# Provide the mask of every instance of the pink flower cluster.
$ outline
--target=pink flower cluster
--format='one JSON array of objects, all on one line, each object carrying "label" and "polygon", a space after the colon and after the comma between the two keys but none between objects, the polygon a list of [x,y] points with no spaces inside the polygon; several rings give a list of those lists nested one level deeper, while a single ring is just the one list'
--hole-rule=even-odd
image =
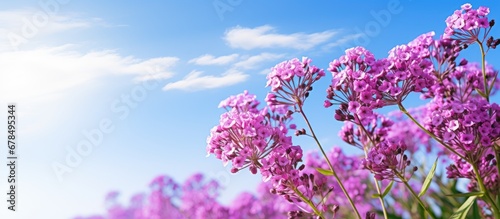
[{"label": "pink flower cluster", "polygon": [[431,32],[420,36],[406,45],[395,46],[390,52],[387,58],[377,60],[371,52],[361,47],[357,47],[346,50],[346,54],[332,61],[329,68],[333,77],[331,86],[327,90],[327,100],[325,102],[325,107],[329,107],[336,103],[340,104],[340,108],[335,112],[335,118],[340,121],[353,121],[357,124],[365,124],[371,120],[373,116],[373,110],[387,106],[401,103],[411,92],[424,92],[436,82],[432,75],[434,68],[432,61],[430,60],[431,52],[431,47],[434,43],[433,37],[435,33]]},{"label": "pink flower cluster", "polygon": [[347,143],[364,150],[366,154],[365,158],[360,161],[363,168],[368,170],[374,174],[376,179],[379,180],[387,179],[392,180],[405,176],[406,168],[412,163],[405,153],[407,149],[404,136],[398,135],[394,135],[393,132],[397,132],[393,127],[395,123],[389,119],[378,114],[374,114],[374,118],[366,125],[360,126],[346,121],[339,134],[340,137]]},{"label": "pink flower cluster", "polygon": [[[419,152],[430,153],[436,152],[440,155],[445,153],[444,148],[438,144],[426,133],[421,129],[412,121],[406,118],[404,114],[399,111],[394,111],[389,113],[389,115],[393,124],[390,126],[390,130],[391,131],[387,130],[387,138],[392,139],[396,138],[400,138],[407,147],[407,151],[411,154],[415,154]],[[423,121],[428,113],[426,106],[420,107],[409,109],[409,113],[413,115],[419,122]]]},{"label": "pink flower cluster", "polygon": [[362,126],[346,121],[340,131],[339,136],[342,140],[351,145],[364,150],[365,147],[369,147],[371,145],[377,144],[387,139],[387,135],[391,133],[391,127],[395,124],[390,119],[381,115],[375,113],[373,118],[367,124]]},{"label": "pink flower cluster", "polygon": [[348,120],[353,121],[357,121],[357,123],[363,123],[373,117],[373,109],[384,107],[385,103],[382,100],[383,95],[377,88],[378,77],[384,72],[385,67],[385,63],[375,59],[374,55],[363,47],[357,47],[346,50],[346,54],[331,62],[328,70],[331,71],[333,76],[331,85],[327,90],[327,100],[325,102],[325,107],[329,107],[336,103],[340,103],[340,109],[336,110],[335,119],[342,121]]},{"label": "pink flower cluster", "polygon": [[429,114],[424,122],[425,127],[461,154],[465,156],[482,156],[483,151],[492,146],[492,143],[500,138],[500,123],[497,121],[500,117],[497,112],[500,110],[500,107],[496,104],[490,104],[482,98],[472,98],[465,103],[459,102],[444,102],[434,101],[429,104],[428,109]]},{"label": "pink flower cluster", "polygon": [[195,219],[217,219],[221,218],[236,219],[258,219],[263,218],[278,219],[285,218],[290,211],[299,211],[297,207],[283,200],[274,198],[266,185],[260,185],[256,195],[245,192],[239,194],[231,204],[227,206],[219,203],[217,199],[221,190],[220,186],[214,181],[206,180],[202,174],[194,174],[181,185],[176,182],[167,176],[160,176],[155,178],[150,184],[150,192],[133,196],[128,206],[124,206],[119,203],[117,199],[119,194],[116,192],[110,192],[106,198],[107,212],[105,215],[98,215],[87,217],[76,217],[73,219],[182,219],[186,218]]},{"label": "pink flower cluster", "polygon": [[258,109],[259,102],[254,97],[246,92],[229,98],[221,102],[220,106],[225,108],[229,111],[221,115],[220,124],[213,128],[210,135],[207,140],[207,153],[213,154],[224,162],[232,162],[232,172],[236,172],[244,168],[249,167],[250,171],[255,175],[259,170],[262,175],[264,181],[270,181],[272,187],[271,192],[282,196],[288,201],[294,203],[299,203],[303,201],[301,196],[308,195],[315,193],[312,186],[307,186],[314,184],[314,179],[301,172],[304,168],[304,165],[299,165],[302,161],[303,153],[301,147],[293,145],[291,137],[287,135],[288,131],[287,123],[291,118],[291,111],[288,110],[289,105],[276,105],[271,113],[266,106],[262,109]]},{"label": "pink flower cluster", "polygon": [[[423,96],[425,98],[448,99],[452,100],[465,101],[471,96],[477,95],[476,90],[485,92],[484,81],[485,83],[481,67],[476,63],[470,63],[465,59],[463,59],[456,65],[455,60],[462,49],[458,46],[457,41],[439,40],[435,42],[437,44],[433,51],[433,57],[436,61],[434,73],[432,77],[434,77],[436,82],[430,88]],[[498,73],[491,65],[486,65],[485,70],[486,82],[487,86],[493,85],[495,89],[491,91],[490,95],[493,95],[496,90],[500,87],[500,79],[495,77]]]},{"label": "pink flower cluster", "polygon": [[227,109],[228,111],[220,116],[220,124],[213,128],[210,135],[207,140],[207,151],[209,155],[213,154],[225,164],[230,161],[232,162],[232,172],[236,172],[244,168],[249,167],[250,171],[255,175],[262,166],[260,160],[271,153],[274,148],[278,148],[285,149],[291,146],[291,137],[286,136],[288,131],[286,122],[291,118],[286,107],[279,107],[276,113],[271,114],[267,108],[258,109],[259,101],[256,100],[256,96],[252,95],[245,91],[244,93],[230,97],[222,102],[219,106]]},{"label": "pink flower cluster", "polygon": [[[354,155],[347,155],[342,151],[340,147],[333,147],[327,154],[328,159],[331,161],[334,168],[342,179],[351,197],[357,205],[357,206],[362,216],[375,207],[376,203],[369,201],[368,194],[368,187],[366,183],[369,179],[370,175],[368,171],[364,170],[360,161],[360,156]],[[318,174],[316,168],[329,169],[328,165],[324,158],[317,152],[311,152],[306,155],[305,163],[306,167],[304,171],[305,172],[315,176],[314,180],[317,186],[317,191],[315,194],[316,199],[324,199],[324,202],[320,206],[326,213],[327,218],[332,218],[327,215],[335,216],[335,218],[345,218],[352,216],[349,207],[349,203],[339,187],[338,183],[333,177],[320,174]]]},{"label": "pink flower cluster", "polygon": [[405,177],[406,168],[412,163],[404,153],[407,149],[404,142],[393,139],[382,141],[382,142],[369,149],[368,153],[366,158],[362,160],[362,165],[367,169],[374,173],[377,180],[381,180],[385,179],[394,180],[398,178]]},{"label": "pink flower cluster", "polygon": [[381,76],[379,84],[379,90],[384,92],[385,98],[387,105],[397,104],[403,101],[410,92],[421,92],[433,85],[435,81],[431,75],[434,69],[433,64],[430,59],[432,46],[435,42],[433,38],[435,32],[430,32],[421,35],[406,45],[399,45],[390,50],[386,62],[388,62],[387,72]]},{"label": "pink flower cluster", "polygon": [[461,6],[461,10],[457,10],[450,16],[446,19],[446,23],[447,27],[443,36],[446,39],[452,38],[457,39],[465,43],[469,44],[473,42],[478,39],[478,34],[481,28],[487,29],[491,27],[490,22],[487,16],[490,11],[488,7],[481,6],[477,9],[472,9],[472,5],[468,3]]},{"label": "pink flower cluster", "polygon": [[317,81],[325,75],[324,71],[311,64],[311,58],[303,57],[301,62],[296,58],[280,63],[273,67],[271,72],[267,77],[268,81],[266,86],[270,86],[272,92],[267,94],[266,101],[272,110],[277,105],[292,106],[298,108],[302,107],[306,98],[309,96],[309,92],[313,89],[312,84]]},{"label": "pink flower cluster", "polygon": [[[429,211],[415,193],[416,188],[424,188],[409,182],[410,178],[425,178],[414,165],[417,153],[437,153],[447,158],[449,163],[446,172],[448,178],[464,178],[470,180],[469,191],[481,191],[492,200],[481,199],[482,212],[488,212],[500,190],[498,163],[500,135],[500,106],[488,99],[500,86],[498,72],[485,63],[483,43],[495,22],[488,19],[489,8],[483,6],[473,10],[470,4],[465,4],[446,20],[445,34],[439,39],[434,39],[435,32],[425,33],[406,44],[396,46],[388,52],[388,57],[378,59],[368,50],[362,47],[347,49],[343,55],[328,64],[333,79],[327,91],[324,107],[339,106],[335,110],[334,119],[345,122],[339,135],[346,143],[362,150],[363,156],[349,156],[344,154],[340,148],[334,147],[329,153],[325,153],[303,109],[305,101],[309,96],[314,84],[326,75],[323,70],[311,64],[311,59],[307,58],[287,60],[276,65],[267,77],[267,86],[272,88],[265,98],[266,106],[261,108],[256,96],[245,91],[221,102],[219,107],[227,110],[220,117],[219,124],[212,128],[207,139],[206,152],[222,161],[224,165],[231,163],[231,172],[235,173],[247,167],[252,174],[261,173],[264,183],[256,196],[249,193],[242,193],[231,206],[225,206],[216,201],[221,187],[214,181],[206,181],[201,173],[194,175],[181,186],[168,177],[158,177],[150,184],[151,192],[147,195],[133,197],[130,207],[124,207],[116,202],[117,193],[112,193],[108,198],[108,218],[235,218],[335,218],[345,218],[362,215],[368,218],[375,218],[375,210],[382,211],[385,202],[380,186],[388,186],[388,182],[404,182],[394,187],[407,189],[402,192],[385,193],[396,206],[394,212],[412,214],[401,209],[402,203],[398,203],[398,195],[413,196],[425,211]],[[311,137],[316,141],[322,153],[307,153],[305,161],[302,147],[293,144],[289,131],[297,128],[291,123],[294,112],[303,116],[311,134],[306,133],[305,129],[296,130],[296,135]],[[471,44],[478,42],[483,58],[481,66],[463,59],[457,62],[460,53]],[[427,106],[407,111],[402,102],[412,93],[421,94],[424,99],[431,99]],[[397,105],[401,111],[389,117],[381,116],[377,110],[391,105]],[[487,50],[500,44],[500,40],[490,37],[487,42]],[[380,203],[370,197],[373,193],[372,176]],[[277,201],[274,195],[278,195],[283,198]]]},{"label": "pink flower cluster", "polygon": [[490,104],[481,97],[470,97],[468,101],[464,102],[445,102],[433,101],[428,106],[428,114],[427,118],[424,122],[426,128],[461,155],[462,157],[455,155],[450,155],[452,163],[447,168],[447,173],[449,178],[466,178],[472,180],[469,189],[473,191],[477,188],[477,176],[473,169],[472,165],[476,165],[480,176],[486,187],[494,193],[498,193],[500,188],[498,182],[499,177],[496,165],[497,160],[494,157],[495,150],[493,144],[500,139],[500,106],[494,103]]},{"label": "pink flower cluster", "polygon": [[[478,166],[479,175],[480,175],[483,182],[488,191],[494,194],[498,195],[500,190],[499,174],[497,170],[495,157],[494,152],[491,148],[484,151],[484,156],[480,157],[475,164]],[[454,162],[446,168],[448,178],[461,178],[470,179],[471,181],[468,185],[469,191],[477,191],[478,188],[477,177],[473,170],[473,168],[471,164],[462,159],[457,156],[452,155],[450,159]]]}]

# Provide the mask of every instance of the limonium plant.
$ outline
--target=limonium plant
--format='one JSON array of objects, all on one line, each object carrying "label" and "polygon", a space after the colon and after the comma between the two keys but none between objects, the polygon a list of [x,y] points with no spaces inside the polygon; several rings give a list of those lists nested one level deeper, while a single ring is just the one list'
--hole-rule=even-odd
[{"label": "limonium plant", "polygon": [[[334,119],[345,123],[339,136],[348,144],[360,149],[364,155],[348,165],[350,172],[358,171],[364,173],[351,176],[345,172],[347,167],[337,165],[341,160],[326,153],[307,116],[304,106],[315,82],[325,77],[325,71],[315,66],[309,58],[293,59],[277,64],[267,76],[270,91],[265,99],[267,106],[259,108],[254,96],[244,93],[226,100],[222,104],[228,111],[221,116],[220,125],[213,128],[207,142],[207,151],[225,163],[231,162],[236,173],[247,166],[252,174],[259,174],[272,186],[271,193],[279,195],[302,210],[289,213],[291,218],[309,217],[326,218],[338,217],[373,218],[378,214],[385,218],[401,215],[411,216],[413,212],[388,207],[398,202],[397,197],[390,197],[391,187],[397,184],[420,210],[423,217],[437,218],[445,216],[445,212],[434,210],[440,206],[430,200],[427,193],[433,181],[442,180],[435,175],[438,161],[426,172],[418,172],[419,168],[412,161],[413,156],[422,145],[428,154],[434,148],[439,148],[439,154],[446,157],[446,177],[451,181],[458,179],[468,179],[468,193],[460,194],[465,200],[460,199],[451,216],[460,218],[468,216],[470,208],[475,207],[474,216],[500,218],[499,167],[500,148],[497,143],[500,137],[499,106],[489,99],[498,87],[497,71],[486,63],[486,54],[500,43],[489,34],[495,22],[488,18],[489,8],[482,6],[476,9],[469,4],[465,4],[446,19],[446,28],[443,35],[437,37],[434,32],[424,33],[405,45],[399,45],[390,50],[387,57],[378,58],[366,48],[358,47],[347,49],[344,54],[331,62],[327,70],[332,76],[331,84],[326,90],[325,107],[333,109]],[[310,161],[303,161],[304,157],[301,147],[293,144],[289,129],[296,129],[295,135],[312,137],[322,155]],[[397,106],[399,110],[411,123],[405,122],[406,126],[420,128],[414,131],[425,138],[423,142],[412,140],[411,132],[401,133],[400,119],[379,114],[378,110],[389,106]],[[418,112],[406,109],[405,100],[411,93],[419,93],[423,99],[428,99],[425,109]],[[470,63],[467,59],[460,57],[460,53],[475,43],[480,47],[481,63]],[[299,130],[291,123],[294,117],[302,117],[307,127]],[[379,206],[358,196],[371,191],[374,197],[379,199]],[[363,188],[375,190],[358,191]],[[322,165],[317,159],[325,160]],[[371,207],[361,206],[370,203]]]},{"label": "limonium plant", "polygon": [[[310,58],[296,58],[284,61],[272,68],[267,76],[268,94],[262,102],[248,90],[221,101],[219,107],[225,109],[219,124],[212,128],[207,139],[206,151],[225,165],[231,165],[231,172],[248,171],[263,178],[256,194],[242,193],[228,207],[216,201],[221,189],[217,182],[204,179],[203,174],[196,174],[181,185],[164,175],[153,180],[150,193],[133,197],[129,207],[116,203],[116,193],[111,193],[107,199],[108,214],[89,218],[366,218],[500,218],[500,106],[491,99],[500,86],[497,70],[487,62],[487,54],[500,45],[500,41],[489,34],[496,22],[489,18],[489,7],[473,8],[471,4],[464,4],[446,19],[446,27],[442,36],[432,32],[424,33],[406,44],[396,46],[388,52],[387,57],[377,57],[366,48],[358,47],[347,49],[344,55],[332,60],[325,70],[316,66]],[[304,107],[309,95],[324,95],[325,120],[338,121],[342,127],[338,137],[360,155],[346,155],[340,147],[326,147],[320,141]],[[407,108],[406,97],[419,94],[425,104],[416,108]],[[316,145],[317,151],[305,151],[303,146],[293,143],[298,138],[311,138],[310,143]],[[481,60],[477,63],[468,61],[461,52],[476,49]],[[332,79],[324,94],[312,90],[316,82]],[[433,164],[421,163],[421,155],[436,158]],[[399,110],[386,114],[380,113],[389,107]],[[302,120],[303,127],[298,126],[297,120]]]}]

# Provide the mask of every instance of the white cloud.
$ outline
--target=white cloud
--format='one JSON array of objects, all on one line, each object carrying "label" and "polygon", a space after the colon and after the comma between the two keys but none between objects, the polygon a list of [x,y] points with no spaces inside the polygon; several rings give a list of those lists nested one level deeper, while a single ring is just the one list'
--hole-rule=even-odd
[{"label": "white cloud", "polygon": [[269,25],[265,25],[254,28],[247,28],[238,26],[226,31],[224,38],[226,40],[230,47],[237,48],[241,48],[247,50],[258,48],[272,48],[276,47],[298,49],[303,50],[312,48],[327,41],[339,32],[332,30],[308,34],[304,33],[280,34],[275,32],[275,28]]},{"label": "white cloud", "polygon": [[264,69],[259,72],[259,74],[266,75],[270,73],[271,72],[271,68],[266,68],[268,69]]},{"label": "white cloud", "polygon": [[25,9],[23,10],[0,11],[0,43],[0,50],[3,51],[15,49],[18,49],[20,45],[27,44],[32,38],[46,36],[78,29],[88,28],[97,25],[105,25],[101,18],[82,18],[76,15],[64,15],[56,13],[46,13],[45,11],[32,9]]},{"label": "white cloud", "polygon": [[248,77],[248,75],[236,70],[232,69],[219,76],[208,75],[204,76],[203,72],[194,70],[181,80],[175,82],[169,83],[162,89],[166,91],[169,90],[174,90],[197,91],[201,90],[218,88],[233,85],[245,81]]},{"label": "white cloud", "polygon": [[175,74],[168,70],[172,67],[177,63],[179,59],[175,57],[161,57],[159,58],[154,58],[142,61],[135,60],[136,64],[132,64],[128,66],[124,69],[123,73],[136,74],[140,75],[135,78],[136,81],[143,81],[155,79],[167,79],[173,76]]},{"label": "white cloud", "polygon": [[237,54],[233,54],[224,56],[214,57],[213,55],[207,54],[190,60],[188,63],[193,63],[199,65],[225,65],[230,63],[237,59],[240,56]]},{"label": "white cloud", "polygon": [[167,72],[163,73],[161,73],[147,74],[141,75],[134,78],[134,82],[138,82],[154,80],[162,80],[170,78],[173,76],[173,73]]},{"label": "white cloud", "polygon": [[[202,71],[193,71],[184,78],[178,81],[167,84],[162,90],[171,90],[175,89],[193,91],[218,88],[231,85],[245,81],[249,76],[242,71],[249,70],[258,69],[258,73],[267,74],[272,66],[276,64],[276,60],[285,57],[285,54],[264,52],[259,54],[253,55],[232,54],[218,57],[208,54],[203,55],[189,60],[188,63],[199,65],[228,65],[224,74],[220,75],[204,75]],[[331,30],[313,33],[296,33],[286,34],[276,33],[276,28],[266,25],[255,28],[247,28],[238,26],[230,29],[225,33],[224,39],[230,47],[236,48],[240,48],[248,50],[258,48],[280,48],[306,50],[321,45],[328,47],[338,46],[360,36],[354,35],[350,35],[337,39],[333,39],[341,30]],[[271,66],[263,66],[268,64]],[[262,70],[259,69],[266,68]]]},{"label": "white cloud", "polygon": [[325,48],[325,49],[329,49],[335,47],[341,47],[343,48],[347,46],[346,44],[351,41],[355,40],[359,38],[364,35],[361,33],[357,33],[359,34],[353,34],[347,35],[333,42],[326,45]]},{"label": "white cloud", "polygon": [[284,54],[263,53],[262,53],[258,55],[251,56],[245,59],[234,64],[233,66],[237,68],[248,69],[252,69],[257,68],[259,67],[261,63],[266,62],[273,61],[280,58],[284,57]]},{"label": "white cloud", "polygon": [[0,70],[1,74],[0,83],[0,100],[18,101],[35,99],[41,97],[45,98],[56,95],[65,95],[64,91],[70,88],[84,83],[95,78],[108,75],[129,75],[135,77],[136,81],[156,79],[164,79],[173,76],[172,67],[177,63],[179,59],[175,57],[162,57],[143,60],[135,58],[131,56],[123,56],[111,50],[99,51],[84,53],[76,51],[74,45],[66,45],[58,47],[52,47],[30,50],[6,52],[0,52]]},{"label": "white cloud", "polygon": [[[162,89],[166,91],[177,89],[177,90],[194,91],[219,88],[236,84],[244,81],[250,76],[240,70],[245,70],[259,68],[263,63],[272,61],[284,57],[284,54],[262,53],[261,54],[250,56],[242,56],[239,61],[231,65],[227,71],[221,75],[203,75],[203,72],[195,70],[190,72],[186,77],[178,81],[169,83]],[[214,57],[210,55],[206,55],[190,60],[189,63],[206,64],[213,63],[225,64],[238,58],[238,53],[226,56]]]}]

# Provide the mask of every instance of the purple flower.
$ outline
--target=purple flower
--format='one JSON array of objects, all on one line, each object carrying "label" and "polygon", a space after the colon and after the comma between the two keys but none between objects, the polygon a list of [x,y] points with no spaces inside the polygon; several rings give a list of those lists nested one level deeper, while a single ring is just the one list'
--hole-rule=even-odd
[{"label": "purple flower", "polygon": [[292,106],[297,109],[301,108],[309,94],[312,89],[312,84],[322,78],[325,74],[323,70],[311,65],[311,59],[303,57],[302,61],[296,58],[277,64],[267,76],[268,81],[266,86],[270,86],[272,91],[266,98],[267,103],[273,111],[276,106]]},{"label": "purple flower", "polygon": [[[318,152],[311,152],[306,155],[305,162],[305,167],[304,171],[307,175],[303,176],[310,180],[309,187],[305,183],[304,189],[305,193],[310,195],[311,200],[325,201],[320,205],[325,218],[339,218],[350,218],[354,217],[351,211],[346,209],[350,209],[350,205],[334,177],[326,176],[318,173],[316,168],[329,169],[328,165]],[[370,180],[370,175],[368,171],[362,169],[359,156],[353,155],[347,155],[338,147],[333,147],[327,154],[328,159],[330,160],[336,172],[343,181],[344,185],[350,196],[356,204],[361,215],[373,208],[374,203],[366,200],[366,195],[368,191],[368,186],[366,183]],[[345,209],[337,212],[332,209]]]},{"label": "purple flower", "polygon": [[489,8],[482,6],[475,10],[473,9],[471,4],[467,3],[467,4],[462,5],[461,10],[457,10],[450,16],[446,19],[446,23],[447,27],[443,36],[444,39],[452,39],[460,41],[460,43],[469,44],[473,43],[477,40],[485,39],[487,37],[478,36],[483,28],[485,36],[486,35],[490,26],[489,20],[487,16],[489,13]]},{"label": "purple flower", "polygon": [[456,131],[460,126],[459,121],[457,120],[450,120],[448,123],[448,129],[452,131]]},{"label": "purple flower", "polygon": [[456,135],[452,132],[451,131],[447,131],[443,133],[443,140],[446,142],[448,142],[455,138]]},{"label": "purple flower", "polygon": [[220,124],[212,129],[210,135],[207,139],[207,150],[208,154],[214,154],[216,158],[222,160],[225,164],[231,161],[233,167],[231,171],[236,172],[247,167],[254,174],[262,167],[260,160],[272,150],[277,147],[291,144],[291,140],[286,135],[288,131],[287,126],[287,122],[291,119],[285,106],[277,106],[274,113],[270,113],[267,108],[259,109],[258,107],[259,103],[256,99],[255,95],[251,95],[247,91],[236,96],[232,96],[222,102],[219,106],[227,109],[227,112],[221,115]]},{"label": "purple flower", "polygon": [[460,141],[465,144],[471,144],[474,140],[474,136],[471,134],[465,133],[460,136]]},{"label": "purple flower", "polygon": [[473,6],[469,3],[465,3],[467,4],[463,4],[461,7],[461,9],[466,10],[464,11],[469,11],[472,7]]},{"label": "purple flower", "polygon": [[[371,119],[372,112],[375,108],[379,108],[383,106],[385,102],[381,102],[383,89],[377,88],[379,83],[377,78],[384,74],[385,61],[376,60],[373,54],[369,51],[362,47],[356,47],[346,50],[345,54],[338,59],[331,62],[329,70],[332,74],[332,81],[331,85],[327,90],[327,98],[331,101],[340,105],[349,104],[349,111],[341,110],[336,112],[335,118],[339,120],[344,120],[348,119],[357,123],[364,123]],[[354,108],[359,109],[354,112]]]},{"label": "purple flower", "polygon": [[362,160],[363,167],[369,170],[374,173],[376,178],[379,180],[387,179],[392,180],[401,176],[404,176],[406,167],[410,165],[410,162],[407,157],[404,153],[406,151],[406,147],[402,141],[396,140],[386,140],[388,141],[383,141],[374,146],[369,149],[368,154],[366,158]]},{"label": "purple flower", "polygon": [[[478,168],[480,176],[486,188],[493,194],[499,194],[500,188],[499,176],[496,164],[497,161],[495,160],[491,150],[486,150],[484,156],[481,157],[474,161],[475,164]],[[477,180],[476,175],[470,163],[466,161],[455,156],[451,156],[453,163],[446,168],[448,178],[466,178],[471,180],[467,188],[471,191],[477,191],[478,189]]]}]

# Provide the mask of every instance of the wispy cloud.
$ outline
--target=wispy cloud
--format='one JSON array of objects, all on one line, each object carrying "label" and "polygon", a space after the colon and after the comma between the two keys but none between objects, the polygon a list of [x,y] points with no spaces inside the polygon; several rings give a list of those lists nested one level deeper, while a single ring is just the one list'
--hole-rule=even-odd
[{"label": "wispy cloud", "polygon": [[363,36],[363,34],[362,33],[358,33],[356,34],[352,34],[344,36],[341,38],[331,43],[326,44],[325,47],[326,50],[330,49],[334,47],[339,47],[343,48],[347,47],[347,46],[349,42],[357,39]]},{"label": "wispy cloud", "polygon": [[264,63],[268,63],[280,58],[284,57],[284,54],[264,53],[256,55],[246,55],[234,54],[216,57],[212,55],[208,54],[192,59],[188,63],[200,65],[221,65],[235,62],[227,67],[224,73],[220,75],[206,75],[203,71],[193,70],[185,77],[177,81],[169,83],[162,89],[166,91],[171,90],[198,91],[203,90],[220,88],[237,84],[243,82],[248,79],[249,75],[243,72],[246,70],[261,68]]},{"label": "wispy cloud", "polygon": [[235,69],[236,68],[247,69],[254,69],[260,67],[260,63],[261,64],[265,62],[270,62],[284,57],[284,54],[263,53],[262,53],[258,55],[251,56],[245,59],[234,64]]},{"label": "wispy cloud", "polygon": [[326,42],[339,32],[331,30],[320,32],[307,34],[305,33],[300,33],[284,34],[276,33],[276,29],[274,27],[267,25],[254,28],[249,28],[237,26],[226,31],[224,39],[230,47],[237,48],[241,48],[247,50],[259,48],[287,48],[303,50],[309,49]]},{"label": "wispy cloud", "polygon": [[[276,60],[286,57],[284,53],[263,52],[259,54],[232,54],[218,57],[210,54],[206,54],[192,59],[188,61],[189,64],[200,65],[210,65],[225,66],[220,72],[226,72],[221,75],[213,74],[215,75],[206,74],[202,71],[194,70],[185,77],[177,81],[167,84],[164,88],[165,91],[177,89],[177,90],[196,91],[219,88],[236,84],[245,81],[249,76],[246,71],[253,71],[257,70],[257,73],[268,73],[270,68],[276,63]],[[311,33],[297,33],[285,34],[277,33],[275,28],[268,25],[264,25],[256,28],[234,27],[225,32],[224,39],[231,48],[241,48],[247,50],[261,48],[276,48],[296,50],[303,50],[312,48],[321,45],[325,45],[335,46],[347,41],[351,40],[351,36],[346,36],[335,41],[333,38],[339,34],[341,30],[329,30],[321,32]]]},{"label": "wispy cloud", "polygon": [[3,51],[14,49],[18,49],[19,46],[28,43],[32,38],[58,34],[63,32],[67,32],[72,30],[88,28],[99,25],[106,26],[103,20],[99,18],[86,18],[73,14],[62,14],[52,13],[48,14],[43,11],[34,9],[24,9],[22,10],[0,11],[0,50]]},{"label": "wispy cloud", "polygon": [[162,90],[172,90],[197,91],[201,90],[218,88],[233,85],[245,81],[248,77],[248,75],[236,70],[232,69],[219,76],[209,75],[203,75],[203,72],[195,70],[191,72],[185,77],[181,80],[175,82],[169,83]]},{"label": "wispy cloud", "polygon": [[174,75],[171,68],[180,60],[176,57],[161,57],[149,59],[139,59],[132,56],[124,56],[111,50],[87,52],[78,52],[75,45],[65,45],[58,47],[49,47],[30,50],[6,52],[0,52],[0,60],[2,60],[0,67],[0,72],[2,72],[2,86],[0,86],[0,94],[8,94],[7,96],[1,95],[0,100],[15,100],[19,101],[35,99],[39,97],[44,97],[64,94],[64,91],[72,87],[80,85],[92,79],[103,76],[112,75],[130,75],[137,81],[156,79],[164,79],[169,78]]},{"label": "wispy cloud", "polygon": [[188,63],[193,63],[199,65],[225,65],[230,63],[237,59],[239,56],[238,54],[234,54],[223,56],[216,57],[212,55],[208,54],[206,54],[201,56],[190,60]]},{"label": "wispy cloud", "polygon": [[167,79],[173,76],[175,73],[169,70],[180,60],[176,57],[161,57],[159,58],[154,58],[143,61],[139,60],[134,60],[135,64],[126,65],[124,69],[123,73],[127,73],[137,75],[134,79],[136,81],[143,81],[152,80]]},{"label": "wispy cloud", "polygon": [[97,18],[80,18],[76,16],[61,15],[53,14],[47,14],[41,11],[38,11],[33,9],[29,10],[22,10],[0,11],[0,22],[1,30],[7,30],[15,32],[17,31],[21,32],[24,26],[28,26],[25,28],[29,28],[32,26],[44,33],[50,33],[59,32],[76,28],[81,28],[90,27],[92,24],[101,21]]}]

